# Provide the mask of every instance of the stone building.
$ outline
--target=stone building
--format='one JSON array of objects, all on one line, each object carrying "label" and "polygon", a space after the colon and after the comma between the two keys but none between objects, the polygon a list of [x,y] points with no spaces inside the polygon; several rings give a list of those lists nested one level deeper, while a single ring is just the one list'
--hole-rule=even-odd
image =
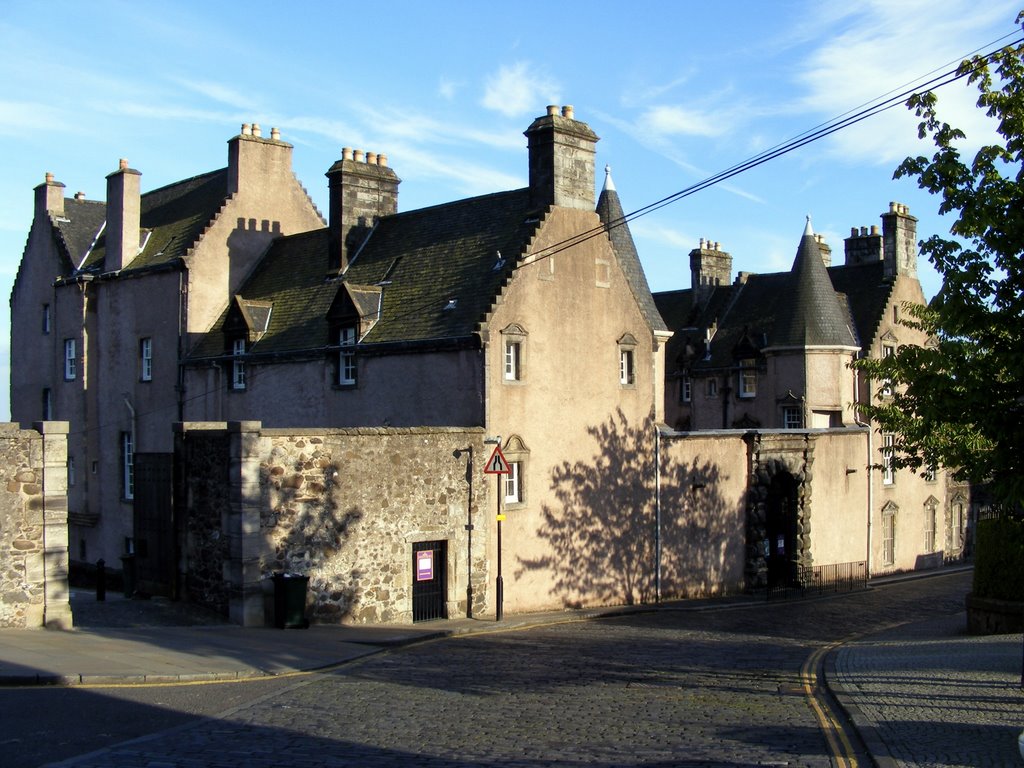
[{"label": "stone building", "polygon": [[[900,203],[891,203],[881,226],[854,228],[846,240],[844,264],[831,265],[831,248],[813,232],[809,218],[790,272],[732,276],[731,256],[716,242],[704,241],[690,254],[691,288],[655,294],[655,302],[675,335],[667,345],[666,422],[680,432],[742,429],[760,435],[780,432],[771,450],[752,452],[751,495],[789,484],[795,511],[776,523],[748,520],[748,541],[770,544],[769,560],[802,563],[836,562],[836,556],[865,561],[872,573],[911,569],[961,555],[966,521],[948,492],[942,469],[920,475],[887,467],[885,450],[894,437],[878,433],[862,422],[856,405],[890,396],[886,382],[871,382],[849,366],[857,357],[891,355],[900,345],[930,343],[923,333],[900,321],[906,304],[926,303],[917,277],[916,220]],[[787,447],[787,431],[830,430],[862,445],[859,462],[848,458],[839,466],[816,465],[814,472],[846,473],[846,489],[823,500],[815,493],[815,508],[840,504],[860,525],[845,554],[833,550],[825,560],[812,556],[813,541],[824,533],[819,525],[811,536],[808,456],[803,447]],[[748,555],[748,584],[763,564]],[[864,493],[847,487],[860,476]]]},{"label": "stone building", "polygon": [[[347,149],[329,171],[329,226],[276,239],[209,332],[185,358],[186,417],[194,421],[219,423],[256,419],[269,429],[368,428],[479,428],[499,441],[512,471],[500,481],[500,494],[486,488],[477,501],[490,514],[479,536],[492,577],[499,554],[494,519],[499,495],[504,519],[504,610],[518,611],[580,603],[640,599],[639,588],[600,590],[581,577],[563,578],[561,544],[567,527],[565,467],[588,466],[602,453],[602,430],[643,433],[638,448],[650,457],[663,400],[663,342],[669,337],[651,296],[609,172],[600,196],[595,199],[595,133],[567,107],[552,107],[527,128],[529,186],[406,212],[397,212],[398,178],[383,155]],[[630,511],[651,506],[646,485],[622,500]],[[410,507],[399,525],[420,531],[424,509]],[[459,541],[450,540],[448,557],[454,565],[467,557]],[[597,499],[588,499],[584,511],[600,516]],[[384,466],[379,470],[400,477],[402,466]],[[477,447],[475,472],[481,472],[485,458]],[[464,587],[449,602],[465,602]],[[493,590],[483,605],[495,608]],[[643,479],[653,485],[653,469]]]},{"label": "stone building", "polygon": [[186,405],[179,364],[184,354],[204,335],[274,237],[322,226],[324,221],[291,170],[291,145],[282,141],[276,128],[264,138],[258,125],[245,125],[228,143],[227,167],[141,194],[141,174],[124,160],[106,179],[106,201],[88,200],[82,192],[65,198],[65,187],[50,174],[35,190],[35,213],[11,295],[11,419],[24,425],[57,418],[68,422],[68,484],[71,557],[81,561],[103,558],[116,565],[120,555],[162,545],[149,533],[170,508],[169,495],[147,478],[168,484],[173,440],[170,424],[185,417]]}]

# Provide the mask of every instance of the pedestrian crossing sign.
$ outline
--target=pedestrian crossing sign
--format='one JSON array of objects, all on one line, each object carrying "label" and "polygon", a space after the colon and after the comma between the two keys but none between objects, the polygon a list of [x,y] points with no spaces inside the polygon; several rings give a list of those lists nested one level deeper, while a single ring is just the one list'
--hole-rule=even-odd
[{"label": "pedestrian crossing sign", "polygon": [[484,470],[484,474],[509,474],[511,470],[509,465],[503,454],[499,445],[496,445],[490,457],[485,465]]}]

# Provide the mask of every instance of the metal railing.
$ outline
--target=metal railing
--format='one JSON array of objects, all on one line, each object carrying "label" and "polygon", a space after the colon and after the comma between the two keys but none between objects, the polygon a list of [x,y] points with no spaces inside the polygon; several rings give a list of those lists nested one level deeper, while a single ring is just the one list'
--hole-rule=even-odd
[{"label": "metal railing", "polygon": [[767,600],[795,598],[856,591],[867,588],[867,562],[862,561],[806,567],[795,566],[788,581],[767,586]]}]

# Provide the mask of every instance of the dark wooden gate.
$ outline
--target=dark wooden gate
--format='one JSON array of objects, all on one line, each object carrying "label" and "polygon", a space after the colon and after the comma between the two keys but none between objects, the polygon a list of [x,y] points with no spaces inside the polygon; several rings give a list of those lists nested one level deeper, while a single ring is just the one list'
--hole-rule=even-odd
[{"label": "dark wooden gate", "polygon": [[768,589],[800,586],[797,565],[797,484],[795,478],[787,472],[780,472],[772,478],[767,500],[766,523],[768,542],[767,564],[768,574]]},{"label": "dark wooden gate", "polygon": [[447,588],[446,568],[447,562],[447,541],[418,542],[412,544],[413,588],[413,622],[447,618],[447,608],[446,604]]},{"label": "dark wooden gate", "polygon": [[[137,589],[145,593],[177,597],[176,562],[176,540],[173,510],[173,453],[135,453],[134,458],[134,569]],[[132,561],[126,560],[125,567],[130,569]]]}]

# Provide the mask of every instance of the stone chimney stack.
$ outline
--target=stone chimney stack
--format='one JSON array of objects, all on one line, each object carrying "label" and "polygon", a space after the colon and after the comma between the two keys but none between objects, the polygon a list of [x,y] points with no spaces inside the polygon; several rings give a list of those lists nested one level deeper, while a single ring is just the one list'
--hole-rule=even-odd
[{"label": "stone chimney stack", "polygon": [[554,205],[587,210],[595,210],[595,154],[598,137],[586,123],[575,120],[573,106],[558,107],[553,105],[547,107],[547,114],[534,120],[524,135],[528,138],[529,161],[529,185],[532,205],[538,209]]},{"label": "stone chimney stack", "polygon": [[845,265],[850,266],[879,261],[882,257],[882,239],[877,224],[870,227],[851,227],[851,236],[844,240],[845,260]]},{"label": "stone chimney stack", "polygon": [[138,255],[140,242],[140,224],[141,210],[140,181],[141,173],[128,167],[128,161],[122,158],[119,163],[119,169],[107,176],[106,224],[105,231],[106,246],[105,253],[105,270],[114,271],[123,269]]},{"label": "stone chimney stack", "polygon": [[64,184],[56,181],[52,173],[46,172],[45,177],[45,182],[35,187],[35,208],[34,214],[37,219],[48,214],[60,216],[64,214]]},{"label": "stone chimney stack", "polygon": [[731,281],[732,258],[730,254],[721,250],[720,243],[701,238],[698,248],[690,252],[691,285],[694,299],[694,305],[703,307],[711,297],[716,286],[729,285]]},{"label": "stone chimney stack", "polygon": [[329,244],[328,273],[334,275],[344,272],[350,261],[379,218],[397,213],[398,186],[402,182],[388,164],[387,155],[344,147],[342,157],[326,172],[329,188]]},{"label": "stone chimney stack", "polygon": [[278,176],[288,179],[292,179],[292,145],[280,139],[280,131],[276,128],[272,128],[270,138],[263,138],[261,128],[258,123],[246,124],[241,125],[241,133],[228,141],[228,195],[241,194],[247,196],[265,194],[270,187],[267,183],[268,178]]},{"label": "stone chimney stack", "polygon": [[890,202],[889,211],[881,215],[882,221],[883,257],[885,263],[884,272],[887,279],[902,275],[917,278],[917,241],[916,230],[917,218],[910,215],[908,206],[897,202]]}]

